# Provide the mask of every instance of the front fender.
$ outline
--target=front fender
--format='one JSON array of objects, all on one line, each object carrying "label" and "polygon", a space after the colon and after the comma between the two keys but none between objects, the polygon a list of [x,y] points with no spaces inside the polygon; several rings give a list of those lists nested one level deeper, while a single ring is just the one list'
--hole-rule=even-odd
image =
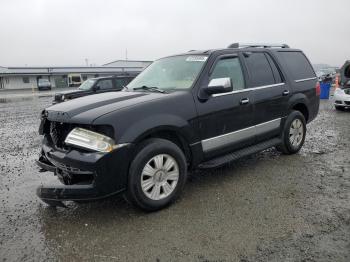
[{"label": "front fender", "polygon": [[119,143],[125,143],[134,142],[140,139],[140,137],[144,137],[152,133],[159,131],[175,131],[185,138],[188,142],[195,141],[196,136],[189,122],[182,118],[178,116],[169,114],[156,114],[158,115],[153,115],[133,123],[127,129],[123,131],[123,134],[118,140]]}]

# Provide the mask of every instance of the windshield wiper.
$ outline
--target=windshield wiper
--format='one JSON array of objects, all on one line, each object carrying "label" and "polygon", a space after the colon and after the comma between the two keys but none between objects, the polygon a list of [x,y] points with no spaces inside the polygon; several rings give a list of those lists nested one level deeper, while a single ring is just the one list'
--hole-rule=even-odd
[{"label": "windshield wiper", "polygon": [[162,93],[168,93],[164,90],[160,89],[157,87],[152,87],[144,85],[140,87],[133,88],[133,90],[145,90],[154,91]]}]

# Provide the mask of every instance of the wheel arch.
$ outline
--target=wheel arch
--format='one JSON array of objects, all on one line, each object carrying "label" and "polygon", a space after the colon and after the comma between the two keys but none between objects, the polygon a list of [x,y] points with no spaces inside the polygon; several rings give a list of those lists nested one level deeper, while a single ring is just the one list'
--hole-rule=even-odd
[{"label": "wheel arch", "polygon": [[289,104],[289,110],[288,110],[290,113],[293,109],[302,113],[307,123],[309,122],[310,112],[310,111],[307,105],[309,102],[306,96],[302,94],[297,94],[290,99]]},{"label": "wheel arch", "polygon": [[186,136],[179,128],[172,126],[160,126],[155,128],[154,128],[145,132],[141,134],[136,138],[134,142],[136,145],[141,143],[143,141],[153,138],[160,138],[168,140],[172,142],[178,146],[181,149],[185,156],[188,164],[190,167],[192,163],[192,152],[190,148],[190,143],[186,137]]}]

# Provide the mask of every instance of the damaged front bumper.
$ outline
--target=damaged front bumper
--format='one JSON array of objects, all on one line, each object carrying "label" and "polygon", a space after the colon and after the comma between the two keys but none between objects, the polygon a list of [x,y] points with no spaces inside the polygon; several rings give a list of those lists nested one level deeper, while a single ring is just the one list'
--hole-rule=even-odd
[{"label": "damaged front bumper", "polygon": [[74,149],[67,151],[60,150],[51,145],[46,137],[44,137],[41,154],[37,162],[42,171],[50,171],[55,173],[64,185],[56,186],[41,186],[37,188],[37,194],[42,200],[50,205],[59,206],[63,206],[62,201],[83,201],[101,199],[124,191],[127,184],[127,179],[128,169],[134,147],[132,144],[127,144],[109,153],[93,152],[84,152]]}]

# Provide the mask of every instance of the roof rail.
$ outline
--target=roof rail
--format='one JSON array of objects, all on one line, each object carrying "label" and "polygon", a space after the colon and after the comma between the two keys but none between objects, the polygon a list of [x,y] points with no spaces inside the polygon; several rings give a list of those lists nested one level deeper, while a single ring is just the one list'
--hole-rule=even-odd
[{"label": "roof rail", "polygon": [[259,43],[254,44],[242,43],[234,43],[230,45],[229,44],[228,48],[247,48],[251,47],[256,48],[271,48],[275,47],[284,48],[289,48],[289,45],[285,44],[277,44]]}]

